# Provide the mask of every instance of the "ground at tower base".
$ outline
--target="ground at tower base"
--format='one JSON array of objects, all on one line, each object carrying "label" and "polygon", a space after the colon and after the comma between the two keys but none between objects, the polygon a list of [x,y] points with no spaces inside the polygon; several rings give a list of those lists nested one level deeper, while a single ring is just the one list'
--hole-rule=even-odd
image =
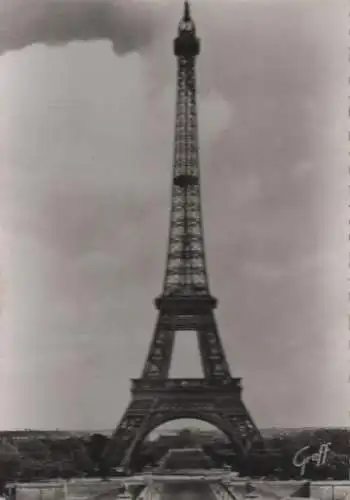
[{"label": "ground at tower base", "polygon": [[144,477],[142,486],[125,485],[124,481],[120,479],[107,482],[100,482],[95,480],[79,479],[68,481],[53,481],[49,483],[36,483],[22,484],[17,486],[15,495],[8,497],[12,500],[116,500],[164,500],[242,500],[246,499],[275,500],[283,500],[307,498],[322,500],[348,500],[350,493],[350,482],[331,481],[325,482],[285,481],[281,482],[255,481],[234,481],[229,482],[221,480],[207,481],[200,479],[183,480],[175,482],[171,482],[166,479],[161,481],[149,481],[149,478]]}]

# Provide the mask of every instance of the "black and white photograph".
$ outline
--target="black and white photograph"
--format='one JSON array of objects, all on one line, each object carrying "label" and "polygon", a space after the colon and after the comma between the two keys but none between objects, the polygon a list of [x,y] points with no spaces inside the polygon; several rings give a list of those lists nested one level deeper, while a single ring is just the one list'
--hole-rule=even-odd
[{"label": "black and white photograph", "polygon": [[349,0],[0,0],[0,499],[11,500],[285,500],[293,497],[320,500],[349,500],[350,494],[350,28]]}]

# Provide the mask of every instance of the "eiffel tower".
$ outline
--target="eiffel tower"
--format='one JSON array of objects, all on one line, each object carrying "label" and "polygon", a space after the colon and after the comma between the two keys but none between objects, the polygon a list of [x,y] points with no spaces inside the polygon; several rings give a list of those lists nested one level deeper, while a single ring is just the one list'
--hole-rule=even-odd
[{"label": "eiffel tower", "polygon": [[[153,337],[140,379],[132,379],[131,400],[112,438],[112,465],[128,470],[133,457],[145,437],[155,428],[168,421],[183,418],[195,418],[212,424],[225,433],[241,456],[247,456],[256,443],[261,450],[262,438],[242,400],[242,389],[241,378],[232,378],[220,338],[214,314],[218,301],[210,294],[205,258],[200,195],[200,178],[198,149],[195,62],[200,50],[200,44],[190,10],[188,0],[184,4],[184,13],[178,27],[178,34],[174,42],[174,53],[177,59],[177,98],[170,223],[167,263],[162,294],[155,299],[155,306],[159,312]],[[186,331],[189,335],[196,332],[203,374],[203,378],[169,378],[169,372],[176,331]]]}]

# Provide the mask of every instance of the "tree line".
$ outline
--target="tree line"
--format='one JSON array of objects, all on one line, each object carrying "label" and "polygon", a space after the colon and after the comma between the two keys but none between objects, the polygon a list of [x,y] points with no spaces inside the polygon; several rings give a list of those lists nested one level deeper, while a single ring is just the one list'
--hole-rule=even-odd
[{"label": "tree line", "polygon": [[[293,433],[276,435],[265,440],[268,454],[252,456],[245,462],[234,451],[229,443],[220,440],[204,441],[200,439],[200,433],[193,430],[182,430],[169,440],[160,437],[154,441],[145,441],[134,461],[135,471],[140,471],[149,466],[156,466],[169,448],[181,448],[201,446],[217,468],[228,467],[250,477],[265,477],[273,479],[301,479],[322,480],[331,479],[340,480],[349,478],[350,436],[350,429],[321,429],[313,431],[307,430]],[[57,478],[68,479],[74,477],[107,477],[113,473],[104,462],[104,451],[111,438],[98,433],[86,437],[48,438],[37,438],[29,437],[25,439],[5,438],[0,444],[0,485],[10,481],[25,482]],[[306,463],[303,471],[292,463],[297,451],[307,446],[308,455],[318,452],[320,446],[325,443],[330,443],[326,459],[322,465],[313,460]]]}]

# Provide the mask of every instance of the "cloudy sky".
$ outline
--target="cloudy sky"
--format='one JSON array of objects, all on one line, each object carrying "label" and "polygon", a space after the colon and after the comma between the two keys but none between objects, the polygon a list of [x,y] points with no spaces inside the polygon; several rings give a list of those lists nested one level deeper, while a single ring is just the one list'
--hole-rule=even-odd
[{"label": "cloudy sky", "polygon": [[[172,55],[172,41],[182,9],[182,0],[2,0],[0,6],[0,285],[1,297],[0,335],[0,428],[113,428],[129,401],[129,378],[139,376],[157,317],[151,301],[160,291],[165,262],[171,172],[175,93],[175,59]],[[218,324],[234,376],[243,376],[245,401],[258,426],[348,425],[350,407],[347,314],[347,121],[347,6],[345,0],[193,0],[193,11],[203,48],[198,62],[201,160],[207,254],[212,291],[219,299]],[[174,376],[198,376],[199,368],[194,338],[179,335],[172,370]]]}]

